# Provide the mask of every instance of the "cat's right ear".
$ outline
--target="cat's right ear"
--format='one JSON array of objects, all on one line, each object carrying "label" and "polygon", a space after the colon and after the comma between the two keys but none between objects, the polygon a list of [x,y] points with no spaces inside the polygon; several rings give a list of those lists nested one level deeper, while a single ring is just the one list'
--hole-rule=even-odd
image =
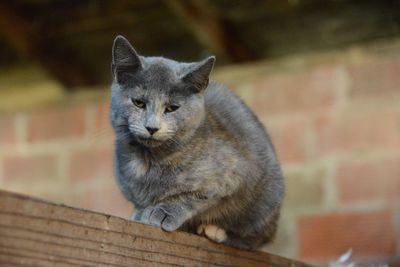
[{"label": "cat's right ear", "polygon": [[138,71],[142,69],[142,63],[140,57],[126,38],[120,35],[118,35],[114,40],[112,51],[112,73],[116,80],[120,83],[126,80],[129,76],[134,74]]},{"label": "cat's right ear", "polygon": [[182,79],[186,84],[190,84],[192,89],[193,88],[195,92],[200,92],[207,88],[209,81],[209,76],[213,68],[215,61],[215,56],[211,56],[199,62],[197,62],[190,64],[189,70],[187,72],[182,78]]}]

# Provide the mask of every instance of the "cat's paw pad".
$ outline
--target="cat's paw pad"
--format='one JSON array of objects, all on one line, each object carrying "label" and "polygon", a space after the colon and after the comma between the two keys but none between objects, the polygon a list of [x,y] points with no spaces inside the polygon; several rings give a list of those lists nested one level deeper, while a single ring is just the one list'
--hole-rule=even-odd
[{"label": "cat's paw pad", "polygon": [[208,225],[201,224],[197,229],[197,233],[200,235],[203,234],[208,238],[218,243],[220,243],[226,241],[227,237],[225,230],[215,225],[210,224]]},{"label": "cat's paw pad", "polygon": [[155,207],[149,207],[144,210],[142,214],[141,222],[147,223],[153,225],[160,227],[166,231],[173,231],[178,229],[183,223],[180,217],[176,213],[173,208],[166,205],[159,205]]}]

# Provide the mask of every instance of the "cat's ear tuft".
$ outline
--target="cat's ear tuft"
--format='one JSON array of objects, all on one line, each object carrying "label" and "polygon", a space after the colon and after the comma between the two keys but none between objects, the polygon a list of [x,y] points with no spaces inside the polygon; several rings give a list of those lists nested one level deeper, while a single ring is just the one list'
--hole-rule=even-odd
[{"label": "cat's ear tuft", "polygon": [[126,38],[120,35],[118,35],[114,40],[112,51],[112,73],[114,77],[116,77],[117,81],[119,82],[123,81],[126,75],[131,75],[142,68],[142,63],[139,55],[138,54]]},{"label": "cat's ear tuft", "polygon": [[193,63],[192,64],[189,68],[189,69],[185,74],[182,79],[183,82],[188,84],[192,86],[197,92],[200,92],[207,88],[209,80],[209,76],[213,68],[216,59],[215,56],[211,56],[199,62]]}]

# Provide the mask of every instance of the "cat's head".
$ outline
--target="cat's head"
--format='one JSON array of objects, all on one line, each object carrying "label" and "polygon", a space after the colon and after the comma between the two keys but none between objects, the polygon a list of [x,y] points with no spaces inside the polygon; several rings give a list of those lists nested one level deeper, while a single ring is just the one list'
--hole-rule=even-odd
[{"label": "cat's head", "polygon": [[215,61],[215,57],[209,57],[202,61],[193,63],[181,63],[160,57],[143,57],[136,52],[127,39],[118,35],[114,41],[112,52],[112,67],[113,81],[111,95],[110,119],[118,138],[128,140],[149,147],[157,147],[167,142],[172,143],[179,143],[185,138],[189,138],[199,126],[205,117],[204,92],[208,85],[209,76]]}]

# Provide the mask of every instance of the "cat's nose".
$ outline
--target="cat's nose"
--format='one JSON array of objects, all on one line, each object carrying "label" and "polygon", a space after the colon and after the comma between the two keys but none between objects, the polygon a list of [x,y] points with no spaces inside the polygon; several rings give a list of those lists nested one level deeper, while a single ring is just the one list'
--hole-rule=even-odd
[{"label": "cat's nose", "polygon": [[147,131],[151,134],[149,135],[152,135],[158,131],[160,129],[158,128],[150,127],[146,127]]}]

